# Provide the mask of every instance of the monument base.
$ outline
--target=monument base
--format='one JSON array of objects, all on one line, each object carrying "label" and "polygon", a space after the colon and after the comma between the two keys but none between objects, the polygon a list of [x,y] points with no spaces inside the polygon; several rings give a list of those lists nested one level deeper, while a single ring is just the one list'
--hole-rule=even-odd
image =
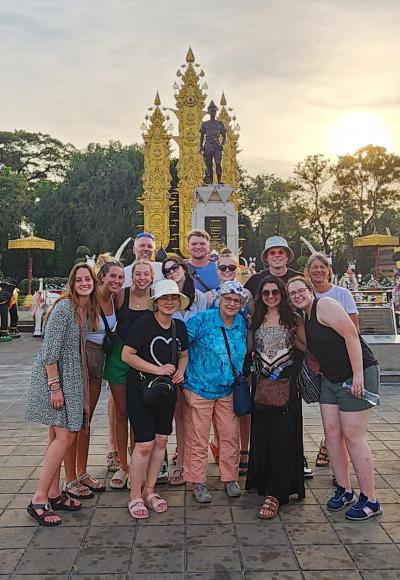
[{"label": "monument base", "polygon": [[192,225],[193,229],[201,229],[206,230],[209,234],[211,239],[210,244],[212,250],[220,251],[223,247],[229,247],[236,256],[239,250],[239,238],[238,213],[235,205],[232,200],[232,195],[235,191],[230,185],[208,184],[197,187],[194,192],[195,204],[195,208],[192,214]]}]

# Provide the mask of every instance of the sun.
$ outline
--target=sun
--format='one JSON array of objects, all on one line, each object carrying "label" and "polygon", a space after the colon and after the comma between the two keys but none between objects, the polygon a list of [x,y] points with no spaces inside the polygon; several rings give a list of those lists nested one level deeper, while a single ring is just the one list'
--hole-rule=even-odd
[{"label": "sun", "polygon": [[394,147],[389,130],[384,122],[379,119],[377,115],[371,112],[349,112],[342,115],[332,127],[328,130],[326,138],[327,146],[330,154],[338,155],[353,154],[357,149],[365,146],[371,144],[384,147],[389,150]]}]

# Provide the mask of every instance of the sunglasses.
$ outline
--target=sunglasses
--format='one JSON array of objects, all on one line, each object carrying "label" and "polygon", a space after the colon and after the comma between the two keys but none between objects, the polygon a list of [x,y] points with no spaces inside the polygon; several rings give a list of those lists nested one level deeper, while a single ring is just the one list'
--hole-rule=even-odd
[{"label": "sunglasses", "polygon": [[270,296],[275,298],[281,295],[281,290],[279,289],[273,289],[271,290],[263,290],[261,294],[262,297],[265,298],[269,298]]},{"label": "sunglasses", "polygon": [[276,255],[282,255],[286,254],[285,250],[280,249],[276,250],[272,249],[273,250],[269,250],[267,255],[273,256]]},{"label": "sunglasses", "polygon": [[164,276],[166,276],[172,273],[177,272],[180,266],[180,264],[176,263],[171,266],[172,267],[166,268],[164,268],[163,272]]},{"label": "sunglasses", "polygon": [[149,238],[153,240],[155,239],[155,236],[153,234],[145,232],[140,232],[142,233],[137,234],[135,239],[144,238]]},{"label": "sunglasses", "polygon": [[218,266],[218,270],[219,270],[222,272],[227,272],[225,271],[233,272],[237,270],[237,266],[233,264],[231,265],[222,265]]}]

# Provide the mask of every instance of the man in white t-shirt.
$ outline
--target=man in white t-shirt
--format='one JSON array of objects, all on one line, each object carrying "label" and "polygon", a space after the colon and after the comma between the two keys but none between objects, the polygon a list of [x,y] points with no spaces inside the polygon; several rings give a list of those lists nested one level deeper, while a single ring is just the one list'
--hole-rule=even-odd
[{"label": "man in white t-shirt", "polygon": [[[132,250],[135,261],[141,259],[146,260],[152,260],[154,255],[155,245],[155,239],[153,234],[146,232],[140,232],[135,238]],[[132,286],[132,264],[125,267],[124,270],[125,275],[124,288]],[[155,274],[154,281],[155,282],[164,278],[161,270],[161,262],[152,262]]]}]

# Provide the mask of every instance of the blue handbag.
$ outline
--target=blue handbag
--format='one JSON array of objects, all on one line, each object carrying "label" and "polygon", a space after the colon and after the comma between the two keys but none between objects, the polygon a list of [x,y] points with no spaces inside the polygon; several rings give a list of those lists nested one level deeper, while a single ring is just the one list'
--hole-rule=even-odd
[{"label": "blue handbag", "polygon": [[234,376],[234,382],[232,383],[233,403],[234,414],[239,417],[245,416],[251,412],[251,401],[250,388],[247,377],[242,374],[237,373],[232,361],[230,349],[225,329],[226,328],[221,328],[223,335],[227,352]]}]

